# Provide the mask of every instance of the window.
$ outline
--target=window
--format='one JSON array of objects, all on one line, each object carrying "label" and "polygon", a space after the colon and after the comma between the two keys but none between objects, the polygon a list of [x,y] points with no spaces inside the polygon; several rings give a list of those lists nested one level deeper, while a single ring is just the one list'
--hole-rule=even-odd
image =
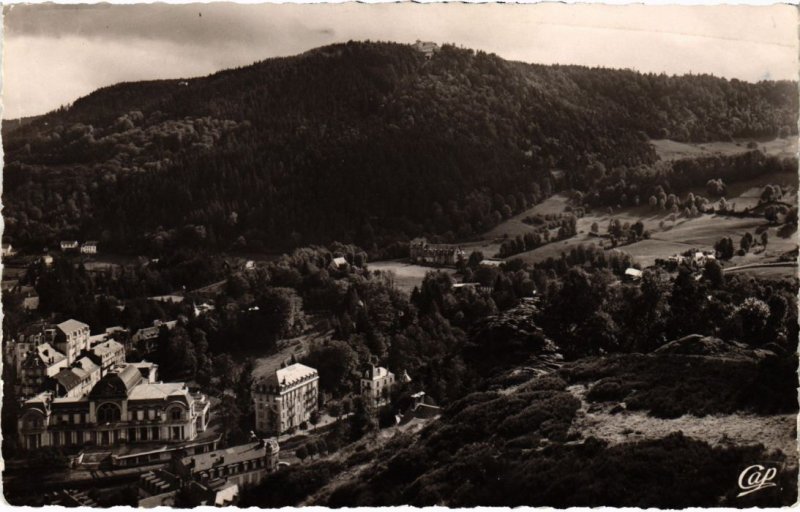
[{"label": "window", "polygon": [[182,418],[182,412],[181,408],[177,407],[170,409],[170,419],[174,421],[180,421]]},{"label": "window", "polygon": [[105,423],[116,422],[120,421],[121,417],[121,413],[120,409],[117,405],[110,403],[105,403],[98,408],[97,413],[97,419],[98,423]]}]

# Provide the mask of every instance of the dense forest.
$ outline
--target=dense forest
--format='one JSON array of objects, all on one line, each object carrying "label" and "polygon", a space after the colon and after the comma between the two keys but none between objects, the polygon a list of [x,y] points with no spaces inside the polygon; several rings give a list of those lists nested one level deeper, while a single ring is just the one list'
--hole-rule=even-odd
[{"label": "dense forest", "polygon": [[[98,239],[106,250],[159,254],[170,247],[266,250],[278,251],[309,243],[356,242],[371,254],[400,254],[402,242],[421,234],[445,240],[467,239],[549,195],[557,185],[552,176],[565,176],[564,186],[599,194],[628,177],[641,175],[658,160],[649,138],[697,141],[784,136],[796,132],[798,101],[794,82],[749,83],[703,75],[678,77],[572,66],[541,66],[506,61],[494,55],[445,45],[430,60],[410,46],[390,43],[349,42],[316,49],[294,57],[272,59],[198,79],[125,83],[101,89],[45,116],[6,126],[3,135],[6,154],[4,193],[6,236],[17,246],[38,250],[65,238]],[[653,179],[632,180],[650,188]],[[640,190],[643,199],[655,191]]]}]

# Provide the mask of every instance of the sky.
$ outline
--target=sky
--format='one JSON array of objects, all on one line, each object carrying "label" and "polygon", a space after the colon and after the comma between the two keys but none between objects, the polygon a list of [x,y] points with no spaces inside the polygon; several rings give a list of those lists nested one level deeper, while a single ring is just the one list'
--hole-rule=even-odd
[{"label": "sky", "polygon": [[45,113],[102,87],[124,81],[202,76],[226,68],[245,65],[270,57],[292,55],[320,46],[350,40],[375,40],[411,43],[418,39],[453,44],[495,53],[504,58],[546,64],[555,63],[624,68],[672,74],[704,73],[750,81],[769,79],[798,79],[798,8],[789,5],[749,6],[572,5],[552,3],[531,5],[509,4],[430,4],[408,3],[366,4],[249,4],[216,3],[179,5],[159,4],[117,5],[16,5],[4,7],[3,90],[3,117],[8,119]]}]

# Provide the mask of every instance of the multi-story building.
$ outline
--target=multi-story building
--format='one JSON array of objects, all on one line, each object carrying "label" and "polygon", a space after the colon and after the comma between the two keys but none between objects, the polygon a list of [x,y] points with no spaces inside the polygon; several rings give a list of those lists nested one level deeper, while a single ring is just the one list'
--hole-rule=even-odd
[{"label": "multi-story building", "polygon": [[94,360],[100,367],[103,376],[110,368],[125,363],[125,347],[113,339],[109,339],[92,347],[90,353]]},{"label": "multi-story building", "polygon": [[379,406],[388,403],[391,389],[395,384],[395,375],[385,368],[372,365],[363,373],[360,383],[361,393],[363,397],[369,400],[373,407]]},{"label": "multi-story building", "polygon": [[309,420],[311,413],[317,409],[318,389],[319,376],[316,370],[307,366],[297,363],[280,369],[265,378],[258,379],[254,385],[253,393],[256,416],[256,431],[273,435],[279,435],[295,428]]},{"label": "multi-story building", "polygon": [[454,266],[461,260],[466,259],[466,253],[460,246],[445,244],[429,244],[425,238],[418,238],[411,241],[409,245],[409,250],[410,260],[415,263],[434,265],[439,265]]},{"label": "multi-story building", "polygon": [[96,254],[97,252],[98,242],[94,241],[85,241],[80,248],[80,252],[84,254]]},{"label": "multi-story building", "polygon": [[80,446],[84,445],[111,446],[120,442],[133,443],[158,441],[167,443],[191,441],[207,428],[210,410],[208,398],[204,394],[190,392],[184,383],[167,383],[149,382],[135,365],[125,365],[110,370],[85,396],[56,397],[54,393],[46,391],[24,402],[18,421],[19,438],[22,448],[31,449],[46,446]]},{"label": "multi-story building", "polygon": [[101,368],[88,357],[81,357],[69,367],[63,369],[53,376],[55,383],[55,395],[61,397],[80,397],[86,395],[101,378]]},{"label": "multi-story building", "polygon": [[279,448],[278,441],[274,439],[264,439],[254,442],[182,458],[176,465],[177,474],[186,479],[193,479],[205,485],[219,479],[224,479],[237,484],[241,487],[257,484],[263,480],[267,474],[277,469]]},{"label": "multi-story building", "polygon": [[77,359],[79,354],[85,350],[89,349],[89,343],[90,329],[88,325],[82,322],[72,319],[66,321],[56,325],[55,340],[55,348],[66,355],[68,364],[72,364]]},{"label": "multi-story building", "polygon": [[47,342],[27,351],[21,362],[16,381],[16,391],[19,397],[29,397],[35,395],[46,387],[48,380],[56,375],[67,366],[66,356],[56,350]]},{"label": "multi-story building", "polygon": [[183,498],[194,506],[202,505],[221,506],[234,504],[242,488],[260,483],[266,476],[277,468],[279,449],[278,442],[272,438],[219,450],[196,454],[173,460],[172,466],[169,471],[162,469],[146,473],[141,476],[139,482],[139,507],[174,506],[177,492],[184,490]]}]

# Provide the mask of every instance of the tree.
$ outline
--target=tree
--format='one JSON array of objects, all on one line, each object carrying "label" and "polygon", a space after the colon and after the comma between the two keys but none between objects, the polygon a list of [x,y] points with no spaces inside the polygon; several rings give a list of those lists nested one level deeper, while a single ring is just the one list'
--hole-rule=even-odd
[{"label": "tree", "polygon": [[747,232],[742,237],[740,241],[740,247],[745,253],[749,251],[752,246],[753,242],[753,237],[751,233]]},{"label": "tree", "polygon": [[597,222],[596,221],[592,223],[591,227],[591,231],[593,234],[597,234],[599,231],[599,227]]},{"label": "tree", "polygon": [[358,355],[347,342],[338,340],[327,340],[325,344],[313,346],[307,356],[303,358],[303,363],[316,369],[320,376],[320,389],[338,395],[351,389],[353,377],[357,374],[359,359]]},{"label": "tree", "polygon": [[308,449],[305,443],[295,450],[295,455],[302,461],[303,461],[309,456]]},{"label": "tree", "polygon": [[704,269],[704,278],[709,281],[712,287],[719,289],[724,285],[724,276],[723,269],[717,260],[708,260]]},{"label": "tree", "polygon": [[314,456],[318,454],[318,449],[316,444],[313,440],[304,444],[305,447],[309,456],[312,460]]},{"label": "tree", "polygon": [[746,342],[753,344],[760,344],[767,340],[763,337],[770,315],[770,308],[766,303],[754,297],[747,297],[740,306],[736,308],[733,315],[741,334]]},{"label": "tree", "polygon": [[309,423],[311,423],[314,428],[314,430],[316,429],[316,425],[320,422],[321,416],[320,418],[320,413],[315,408],[315,410],[311,412],[309,419]]},{"label": "tree", "polygon": [[329,402],[327,406],[328,415],[335,418],[340,419],[342,412],[341,405],[337,402]]},{"label": "tree", "polygon": [[353,402],[353,414],[350,418],[350,436],[353,441],[358,440],[366,434],[377,429],[377,424],[373,409],[369,401],[361,396],[357,396]]},{"label": "tree", "polygon": [[768,243],[769,236],[767,231],[763,231],[761,235],[761,245],[765,246],[766,247]]}]

